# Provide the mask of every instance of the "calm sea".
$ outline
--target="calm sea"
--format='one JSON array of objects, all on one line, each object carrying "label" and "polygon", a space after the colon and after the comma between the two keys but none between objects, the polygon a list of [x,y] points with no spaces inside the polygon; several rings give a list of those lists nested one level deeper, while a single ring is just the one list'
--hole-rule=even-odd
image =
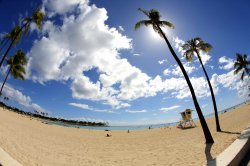
[{"label": "calm sea", "polygon": [[[115,126],[101,127],[89,126],[85,126],[71,125],[60,122],[47,122],[48,124],[52,124],[67,127],[76,128],[80,128],[94,130],[140,130],[149,129],[149,126],[151,129],[165,127],[170,126],[174,126],[178,125],[178,122],[170,123],[159,124],[155,124],[149,125],[150,124],[145,125],[121,126]],[[245,104],[246,103],[243,103],[236,105],[218,112],[218,114],[223,114],[223,113],[231,111],[240,106]],[[212,114],[205,115],[206,118],[212,117],[214,116],[213,112]],[[198,118],[195,118],[192,120],[197,121],[198,121]]]}]

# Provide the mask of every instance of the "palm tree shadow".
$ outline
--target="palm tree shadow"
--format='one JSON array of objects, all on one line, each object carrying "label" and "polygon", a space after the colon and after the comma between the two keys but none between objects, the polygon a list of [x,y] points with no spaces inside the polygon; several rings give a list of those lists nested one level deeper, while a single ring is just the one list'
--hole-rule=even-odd
[{"label": "palm tree shadow", "polygon": [[236,132],[224,131],[220,131],[221,133],[232,134],[240,135],[241,133],[240,132]]},{"label": "palm tree shadow", "polygon": [[213,158],[211,154],[211,149],[213,145],[214,144],[206,144],[205,151],[205,152],[207,163],[212,160],[213,160]]}]

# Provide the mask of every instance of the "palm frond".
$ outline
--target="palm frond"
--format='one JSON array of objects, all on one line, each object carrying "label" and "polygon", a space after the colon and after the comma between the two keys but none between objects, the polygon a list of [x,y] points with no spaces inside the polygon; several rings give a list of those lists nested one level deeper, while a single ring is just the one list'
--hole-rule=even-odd
[{"label": "palm frond", "polygon": [[190,44],[186,43],[181,46],[183,50],[189,50],[190,48]]},{"label": "palm frond", "polygon": [[202,43],[204,44],[200,45],[200,50],[201,50],[207,53],[208,52],[212,49],[212,46],[208,43]]},{"label": "palm frond", "polygon": [[243,67],[240,66],[236,68],[234,72],[234,74],[238,74],[242,69]]},{"label": "palm frond", "polygon": [[234,74],[236,74],[240,72],[241,70],[242,72],[241,79],[243,82],[244,76],[246,73],[249,78],[250,76],[250,70],[249,66],[250,62],[247,58],[247,55],[245,54],[243,55],[239,53],[236,53],[236,61],[234,63],[234,67],[235,69]]},{"label": "palm frond", "polygon": [[245,71],[243,71],[241,77],[242,82],[244,79]]},{"label": "palm frond", "polygon": [[149,11],[146,10],[141,8],[138,8],[138,11],[140,11],[144,13],[145,15],[149,17]]},{"label": "palm frond", "polygon": [[153,23],[149,20],[142,20],[136,23],[134,29],[135,27],[135,30],[139,29],[140,27],[144,25],[147,26]]},{"label": "palm frond", "polygon": [[32,16],[32,20],[37,26],[41,31],[42,27],[42,26],[45,14],[44,16],[44,14],[41,10],[40,8],[38,9],[34,12]]},{"label": "palm frond", "polygon": [[192,40],[196,41],[200,41],[199,42],[203,41],[201,37],[196,37]]},{"label": "palm frond", "polygon": [[24,80],[24,76],[26,72],[24,66],[25,65],[27,64],[27,60],[25,54],[25,53],[20,50],[18,50],[16,54],[15,54],[13,58],[12,55],[8,61],[7,59],[7,63],[10,65],[10,69],[11,73],[15,79],[16,79],[20,78],[18,79]]},{"label": "palm frond", "polygon": [[235,69],[241,66],[241,64],[240,63],[236,61],[234,64],[234,69]]},{"label": "palm frond", "polygon": [[160,21],[159,24],[160,26],[164,26],[174,29],[175,27],[171,22],[165,21]]},{"label": "palm frond", "polygon": [[194,52],[193,50],[186,50],[184,54],[185,57],[187,61],[191,62],[193,60]]}]

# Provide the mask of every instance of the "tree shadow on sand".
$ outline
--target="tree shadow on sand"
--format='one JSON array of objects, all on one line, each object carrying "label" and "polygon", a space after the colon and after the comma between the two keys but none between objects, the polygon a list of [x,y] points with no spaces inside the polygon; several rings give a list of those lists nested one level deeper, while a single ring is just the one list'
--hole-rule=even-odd
[{"label": "tree shadow on sand", "polygon": [[214,144],[206,144],[205,151],[205,152],[207,163],[212,160],[213,160],[213,158],[211,154],[211,149],[213,145]]},{"label": "tree shadow on sand", "polygon": [[220,133],[233,134],[240,135],[242,133],[238,132],[225,131],[221,130],[223,131],[220,131]]}]

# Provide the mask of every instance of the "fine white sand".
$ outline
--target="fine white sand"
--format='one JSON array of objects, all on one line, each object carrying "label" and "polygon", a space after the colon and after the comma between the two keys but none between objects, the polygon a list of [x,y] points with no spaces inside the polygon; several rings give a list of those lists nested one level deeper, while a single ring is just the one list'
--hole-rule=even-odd
[{"label": "fine white sand", "polygon": [[[225,113],[220,116],[221,129],[226,132],[219,133],[215,131],[215,122],[214,118],[206,119],[215,142],[212,146],[207,146],[199,123],[197,123],[197,127],[184,130],[172,127],[148,130],[130,131],[130,134],[125,131],[103,131],[69,128],[41,123],[40,121],[11,112],[0,108],[0,146],[15,159],[22,164],[27,166],[40,165],[44,165],[48,166],[53,165],[63,165],[67,166],[82,165],[86,166],[90,165],[115,166],[150,166],[155,165],[159,166],[164,165],[202,165],[206,163],[207,159],[211,159],[215,157],[224,150],[238,137],[240,132],[250,123],[250,105],[248,104],[235,109],[234,111]],[[106,137],[107,133],[112,135],[112,137]]]}]

